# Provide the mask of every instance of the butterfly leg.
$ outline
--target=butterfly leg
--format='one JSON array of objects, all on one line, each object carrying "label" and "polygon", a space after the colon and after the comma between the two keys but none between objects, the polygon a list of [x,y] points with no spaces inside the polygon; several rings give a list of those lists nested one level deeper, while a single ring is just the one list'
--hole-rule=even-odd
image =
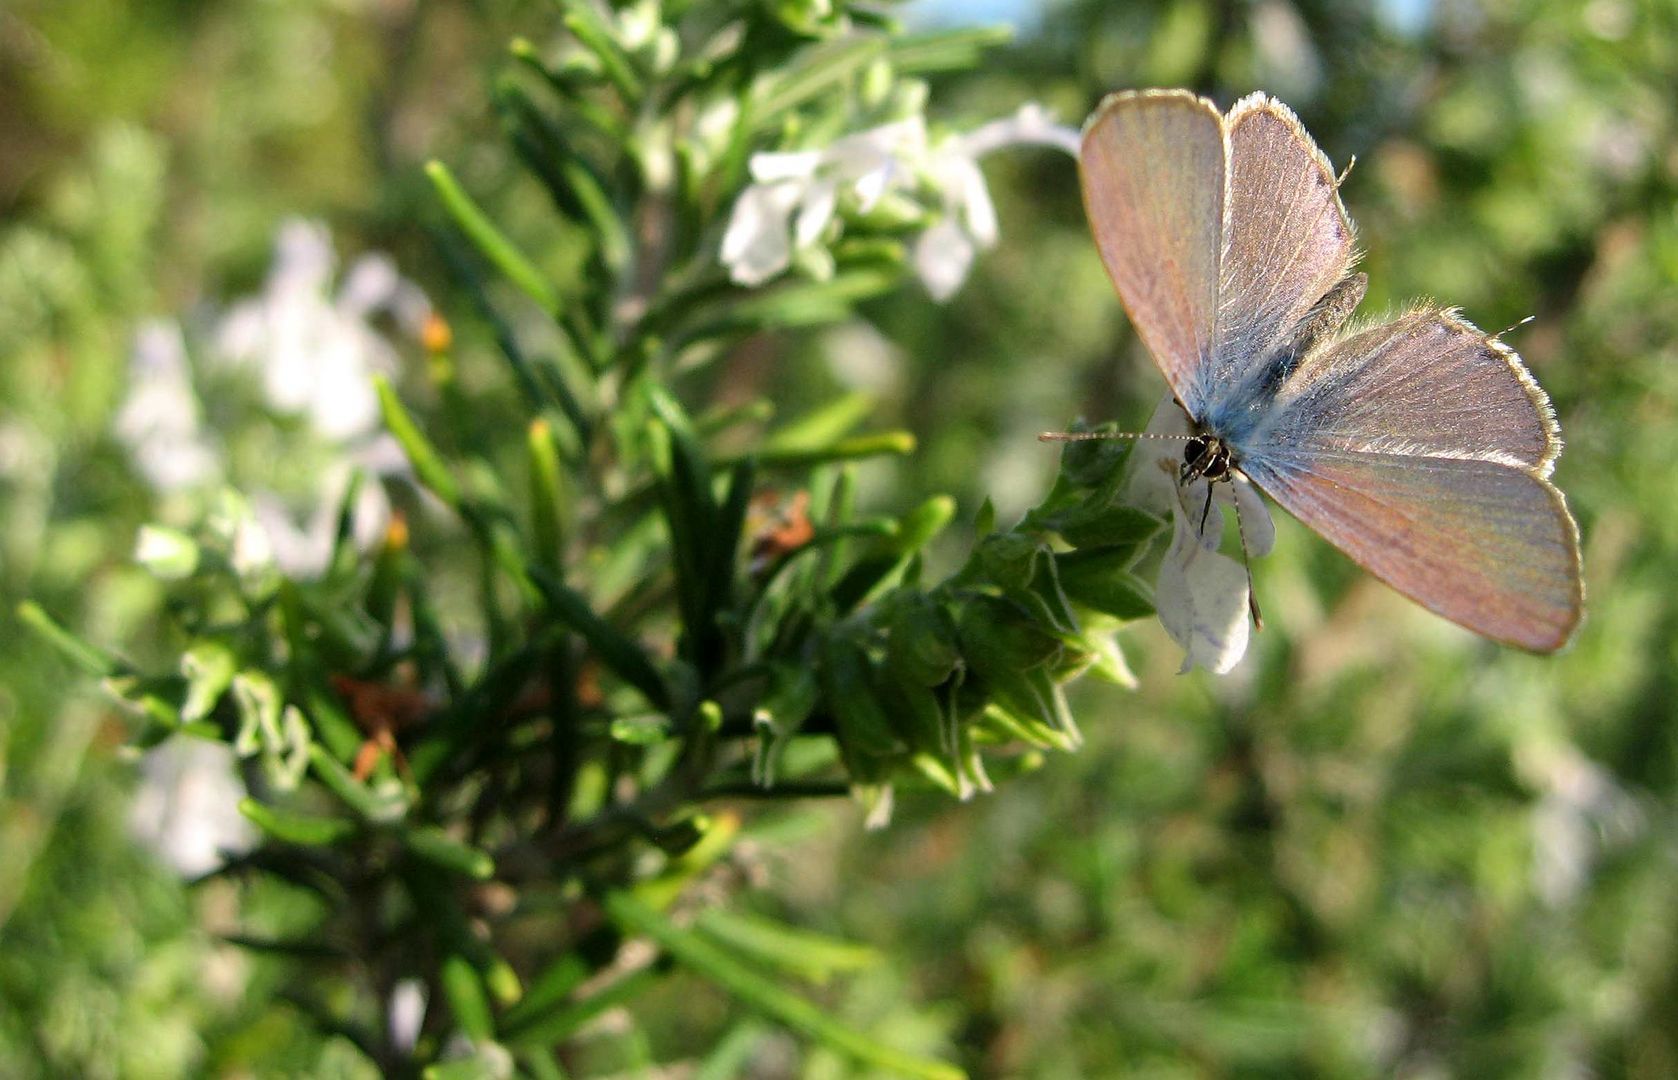
[{"label": "butterfly leg", "polygon": [[1253,621],[1255,630],[1262,631],[1264,625],[1256,595],[1251,568],[1251,557],[1248,550],[1247,541],[1239,500],[1236,500],[1234,505],[1239,539],[1241,543],[1244,570],[1246,570],[1248,588],[1247,593],[1249,610]]}]

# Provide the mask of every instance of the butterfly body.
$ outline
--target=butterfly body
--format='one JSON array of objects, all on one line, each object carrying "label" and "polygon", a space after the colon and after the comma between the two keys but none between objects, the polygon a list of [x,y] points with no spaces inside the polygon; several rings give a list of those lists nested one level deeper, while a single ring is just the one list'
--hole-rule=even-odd
[{"label": "butterfly body", "polygon": [[1540,652],[1556,649],[1570,637],[1583,609],[1577,531],[1560,492],[1547,480],[1561,443],[1549,402],[1513,351],[1448,309],[1421,306],[1388,321],[1360,324],[1351,318],[1367,287],[1365,275],[1354,271],[1353,227],[1339,198],[1339,179],[1289,109],[1259,93],[1222,114],[1207,100],[1179,91],[1141,91],[1111,95],[1086,126],[1080,157],[1086,206],[1100,253],[1134,325],[1192,424],[1180,481],[1248,479],[1372,572],[1425,606],[1487,636]]}]

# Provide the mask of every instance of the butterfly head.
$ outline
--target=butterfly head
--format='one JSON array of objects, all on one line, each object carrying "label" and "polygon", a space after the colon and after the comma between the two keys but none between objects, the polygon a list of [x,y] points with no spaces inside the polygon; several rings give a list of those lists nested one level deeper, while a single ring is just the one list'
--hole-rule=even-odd
[{"label": "butterfly head", "polygon": [[1228,443],[1217,436],[1202,434],[1189,438],[1184,445],[1184,459],[1179,479],[1179,483],[1186,483],[1196,479],[1203,479],[1213,483],[1229,480],[1235,465],[1233,453]]}]

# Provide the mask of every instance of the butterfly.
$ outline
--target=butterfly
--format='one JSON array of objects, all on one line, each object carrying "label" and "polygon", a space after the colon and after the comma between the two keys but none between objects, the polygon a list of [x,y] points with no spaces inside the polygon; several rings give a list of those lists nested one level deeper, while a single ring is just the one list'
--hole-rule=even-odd
[{"label": "butterfly", "polygon": [[1212,102],[1184,91],[1147,90],[1111,94],[1084,127],[1079,159],[1086,210],[1102,260],[1138,335],[1162,371],[1190,425],[1178,483],[1249,481],[1377,577],[1434,612],[1491,639],[1542,653],[1566,644],[1582,617],[1583,592],[1578,531],[1561,492],[1548,480],[1562,443],[1549,400],[1513,350],[1451,310],[1423,304],[1380,323],[1350,320],[1368,285],[1356,262],[1353,226],[1339,198],[1340,179],[1290,109],[1263,94],[1249,95],[1223,115]]}]

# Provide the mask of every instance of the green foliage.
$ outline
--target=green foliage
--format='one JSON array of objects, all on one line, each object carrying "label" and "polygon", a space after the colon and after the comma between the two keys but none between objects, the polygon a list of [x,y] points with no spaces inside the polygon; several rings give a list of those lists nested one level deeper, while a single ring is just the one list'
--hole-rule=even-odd
[{"label": "green foliage", "polygon": [[[317,898],[313,926],[261,944],[297,969],[288,997],[387,1071],[500,1070],[509,1050],[535,1063],[641,984],[621,946],[640,935],[767,1017],[866,1066],[945,1077],[961,1070],[891,1048],[784,989],[774,970],[821,971],[863,955],[758,920],[694,934],[660,915],[727,854],[734,824],[700,811],[718,797],[787,798],[854,791],[883,825],[898,787],[934,786],[963,799],[991,788],[985,756],[1079,745],[1061,684],[1098,662],[1122,671],[1108,620],[1085,629],[1059,579],[1056,529],[1116,502],[1123,450],[1077,447],[1051,498],[1018,529],[984,536],[964,566],[936,585],[925,582],[927,550],[957,515],[954,499],[936,494],[900,514],[860,514],[856,464],[915,450],[901,431],[858,431],[870,402],[854,394],[777,425],[769,398],[748,403],[743,421],[717,426],[702,375],[748,336],[849,320],[857,303],[907,280],[896,232],[919,211],[908,205],[883,228],[859,216],[810,271],[756,291],[719,278],[715,245],[751,150],[913,114],[924,95],[890,64],[899,37],[840,10],[709,6],[666,21],[653,6],[611,14],[577,3],[562,16],[571,37],[549,54],[521,43],[496,95],[506,132],[557,211],[574,274],[542,262],[441,162],[425,166],[437,197],[429,219],[464,303],[451,332],[430,342],[435,413],[412,410],[391,380],[375,375],[379,411],[427,497],[365,557],[352,540],[358,485],[343,491],[333,552],[314,580],[280,580],[250,563],[250,512],[234,498],[189,532],[148,526],[141,558],[163,584],[180,659],[150,668],[107,657],[29,606],[25,618],[137,716],[143,745],[191,735],[225,741],[248,764],[241,812],[260,842],[213,877],[279,883]],[[485,652],[475,664],[433,614],[464,552]],[[499,346],[521,398],[469,397],[458,366],[479,340]],[[400,1041],[376,1019],[404,982],[434,988],[418,1041]],[[976,56],[973,34],[909,39],[909,68]],[[1129,567],[1153,531],[1139,527],[1100,546],[1114,566]],[[1116,606],[1088,571],[1077,578],[1098,612]],[[542,1009],[519,1011],[527,977],[545,988]],[[534,319],[558,350],[551,360],[529,347]],[[581,931],[603,913],[624,936]],[[495,426],[462,422],[484,408],[501,414]],[[1128,613],[1148,612],[1138,588]]]}]

